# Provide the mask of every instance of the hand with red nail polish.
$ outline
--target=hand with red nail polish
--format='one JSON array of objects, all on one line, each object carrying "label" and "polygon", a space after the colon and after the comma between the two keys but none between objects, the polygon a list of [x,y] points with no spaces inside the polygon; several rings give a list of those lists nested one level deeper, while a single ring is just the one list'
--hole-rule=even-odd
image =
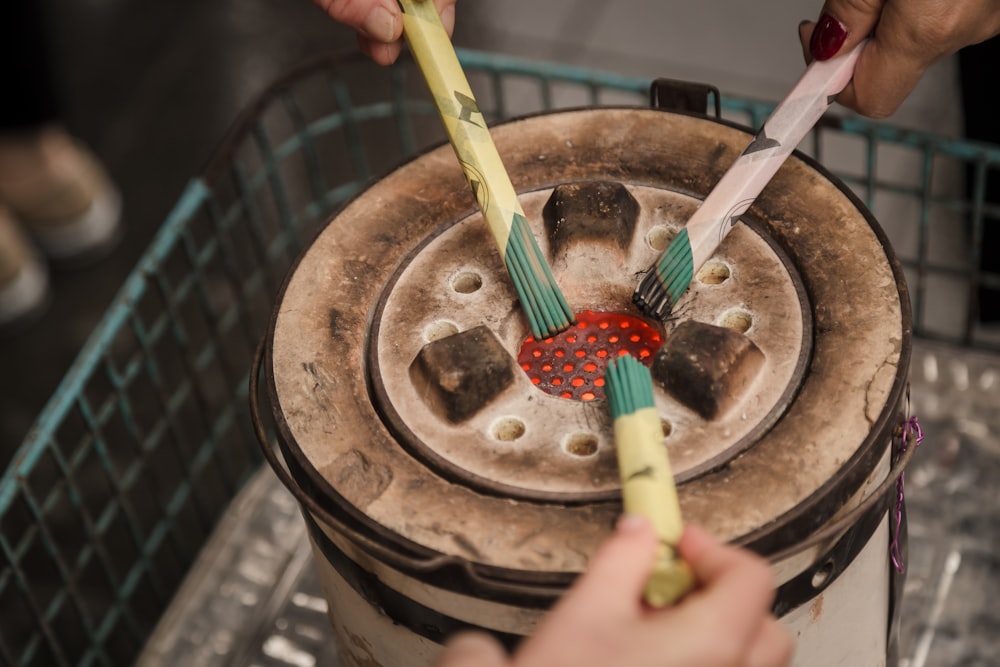
[{"label": "hand with red nail polish", "polygon": [[490,637],[481,633],[465,633],[450,640],[436,667],[702,667],[785,667],[791,660],[792,642],[789,634],[770,613],[774,592],[774,578],[766,561],[748,551],[721,544],[697,527],[687,527],[678,548],[694,571],[700,586],[673,607],[656,610],[645,606],[640,597],[656,557],[657,539],[651,525],[644,519],[629,517],[622,520],[615,534],[600,547],[586,571],[511,657]]},{"label": "hand with red nail polish", "polygon": [[869,117],[883,118],[892,114],[915,87],[929,66],[966,46],[980,42],[1000,33],[1000,3],[996,0],[827,0],[817,22],[806,21],[800,24],[799,31],[806,60],[826,60],[853,47],[866,37],[872,36],[857,61],[853,82],[837,97],[838,102]]},{"label": "hand with red nail polish", "polygon": [[[354,29],[358,35],[358,41],[361,51],[378,63],[384,65],[394,63],[402,49],[402,25],[401,10],[395,0],[313,0],[314,4],[318,5],[332,18]],[[453,32],[455,17],[455,0],[434,0],[442,21],[450,36]]]}]

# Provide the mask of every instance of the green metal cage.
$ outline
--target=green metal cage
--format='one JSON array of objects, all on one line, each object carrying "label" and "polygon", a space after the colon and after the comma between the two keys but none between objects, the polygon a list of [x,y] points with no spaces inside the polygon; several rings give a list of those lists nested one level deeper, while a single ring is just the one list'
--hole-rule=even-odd
[{"label": "green metal cage", "polygon": [[[133,662],[228,502],[260,464],[246,408],[249,361],[270,314],[273,297],[292,259],[339,205],[402,160],[444,138],[420,75],[408,61],[383,69],[360,58],[330,56],[305,65],[270,87],[239,119],[203,173],[191,181],[0,479],[0,663],[7,665],[119,665]],[[977,322],[979,286],[1000,287],[1000,276],[979,272],[980,244],[987,219],[1000,217],[1000,205],[985,200],[987,175],[1000,166],[1000,147],[955,140],[849,117],[826,118],[801,147],[842,177],[877,214],[886,206],[906,238],[897,246],[912,288],[916,334],[965,346],[1000,349],[1000,340]],[[648,103],[649,80],[463,50],[460,55],[485,115],[494,120],[555,107]],[[724,96],[723,116],[750,126],[760,126],[773,104]],[[946,239],[951,251],[939,253],[938,237]]]}]

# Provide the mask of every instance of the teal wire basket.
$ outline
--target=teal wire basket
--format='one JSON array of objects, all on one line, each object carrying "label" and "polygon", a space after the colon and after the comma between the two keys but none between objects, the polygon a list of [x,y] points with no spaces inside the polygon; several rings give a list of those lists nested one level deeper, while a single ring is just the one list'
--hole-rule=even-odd
[{"label": "teal wire basket", "polygon": [[[360,58],[330,56],[305,65],[270,87],[238,120],[203,173],[191,181],[0,479],[0,665],[122,665],[134,661],[226,506],[261,462],[247,411],[248,372],[253,351],[265,328],[277,289],[293,259],[339,205],[394,165],[444,138],[423,82],[410,62],[383,69]],[[978,286],[1000,287],[1000,278],[976,270],[985,220],[1000,213],[985,202],[986,176],[1000,165],[1000,149],[850,118],[830,117],[824,121],[802,146],[844,179],[877,214],[887,201],[901,211],[907,249],[898,248],[912,287],[916,334],[961,345],[997,349],[976,322]],[[494,120],[556,107],[647,104],[650,80],[463,50],[460,55],[485,115]],[[772,108],[772,103],[723,97],[724,118],[758,127]],[[933,318],[939,283],[950,284],[946,306],[965,305],[958,317]],[[966,246],[939,258],[934,240],[941,232],[966,239]],[[938,185],[940,174],[964,174],[958,188]],[[900,160],[913,175],[900,179]]]}]

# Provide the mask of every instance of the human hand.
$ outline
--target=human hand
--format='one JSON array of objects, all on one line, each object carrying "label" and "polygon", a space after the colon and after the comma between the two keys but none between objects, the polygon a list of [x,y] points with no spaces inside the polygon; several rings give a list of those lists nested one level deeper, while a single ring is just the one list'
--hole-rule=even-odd
[{"label": "human hand", "polygon": [[492,638],[480,633],[460,635],[451,641],[437,663],[437,667],[692,667],[785,667],[793,654],[791,638],[770,613],[774,586],[773,576],[765,560],[743,549],[722,545],[700,528],[688,526],[678,547],[681,554],[693,569],[700,586],[673,607],[656,611],[643,604],[640,597],[654,562],[658,541],[648,521],[631,516],[620,521],[616,533],[600,547],[586,571],[511,658]]},{"label": "human hand", "polygon": [[[361,51],[379,64],[386,65],[393,63],[400,54],[402,47],[402,26],[401,11],[395,0],[313,0],[314,4],[318,5],[332,18],[354,29],[358,35],[358,41]],[[455,0],[433,0],[437,8],[443,24],[449,35],[453,32],[455,17]]]},{"label": "human hand", "polygon": [[824,60],[851,49],[867,36],[872,35],[857,61],[853,80],[837,98],[838,102],[871,118],[883,118],[892,114],[912,90],[930,65],[966,46],[983,41],[1000,32],[1000,3],[995,0],[826,0],[818,22],[803,22],[798,29],[806,60]]}]

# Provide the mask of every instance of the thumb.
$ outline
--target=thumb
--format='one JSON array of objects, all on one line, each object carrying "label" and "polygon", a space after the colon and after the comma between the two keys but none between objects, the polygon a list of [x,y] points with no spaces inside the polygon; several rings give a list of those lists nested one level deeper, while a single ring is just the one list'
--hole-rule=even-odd
[{"label": "thumb", "polygon": [[880,17],[885,0],[827,0],[817,22],[812,26],[805,24],[799,29],[804,48],[808,39],[808,51],[812,59],[823,61],[831,58],[839,53],[849,51],[872,32]]},{"label": "thumb", "polygon": [[606,615],[627,617],[640,608],[642,592],[651,573],[656,557],[658,542],[653,526],[647,519],[634,515],[624,515],[619,521],[614,535],[606,540],[598,549],[585,572],[560,603],[568,606],[587,607],[591,605]]}]

